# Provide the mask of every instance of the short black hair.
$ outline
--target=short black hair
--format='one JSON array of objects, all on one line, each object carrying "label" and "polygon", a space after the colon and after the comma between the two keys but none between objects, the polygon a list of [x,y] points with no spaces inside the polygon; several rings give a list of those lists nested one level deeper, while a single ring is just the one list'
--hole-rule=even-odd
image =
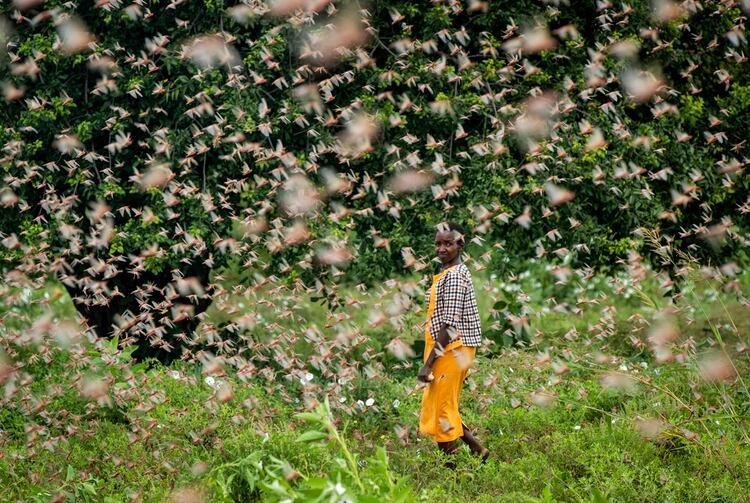
[{"label": "short black hair", "polygon": [[466,231],[465,227],[461,225],[454,222],[449,222],[447,223],[449,230],[458,232],[463,236],[465,236],[467,231]]},{"label": "short black hair", "polygon": [[466,240],[467,231],[464,226],[452,221],[447,222],[441,222],[437,227],[437,231],[454,231],[459,233],[461,237],[459,241],[465,246]]}]

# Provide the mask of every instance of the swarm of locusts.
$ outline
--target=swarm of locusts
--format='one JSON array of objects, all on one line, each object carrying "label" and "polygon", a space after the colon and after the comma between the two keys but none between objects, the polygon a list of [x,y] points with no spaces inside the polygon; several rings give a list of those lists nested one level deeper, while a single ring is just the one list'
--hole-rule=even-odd
[{"label": "swarm of locusts", "polygon": [[[564,340],[586,341],[587,358],[606,367],[613,330],[612,297],[583,287],[594,274],[591,237],[581,230],[598,217],[589,213],[603,197],[620,218],[644,208],[660,208],[654,223],[628,219],[626,236],[653,251],[649,259],[626,246],[613,266],[625,272],[631,291],[654,276],[673,304],[637,321],[627,344],[648,349],[656,364],[682,364],[694,368],[696,380],[741,385],[738,367],[746,358],[747,345],[721,345],[702,353],[679,330],[694,314],[680,299],[679,281],[691,275],[715,282],[750,308],[740,291],[741,260],[726,250],[748,250],[747,127],[747,96],[747,1],[702,0],[637,2],[598,0],[587,11],[586,27],[565,22],[577,2],[540,0],[538,15],[506,20],[487,1],[422,1],[425,15],[374,2],[315,0],[226,1],[219,11],[191,1],[98,0],[93,3],[13,0],[0,10],[0,84],[3,94],[0,135],[0,271],[0,403],[24,412],[29,452],[60,449],[68,436],[90,434],[85,419],[46,409],[65,386],[37,386],[27,368],[66,353],[67,384],[89,402],[89,411],[135,402],[134,443],[148,437],[147,411],[167,398],[133,380],[113,378],[106,366],[129,367],[117,354],[137,346],[136,356],[194,363],[214,390],[208,408],[236,399],[234,386],[251,381],[303,411],[328,396],[339,414],[358,414],[371,405],[343,399],[357,378],[377,379],[386,372],[385,357],[416,371],[412,341],[420,335],[410,316],[421,317],[434,259],[429,246],[437,224],[459,210],[471,220],[469,269],[480,272],[515,245],[496,237],[527,235],[522,244],[531,256],[551,264],[547,271],[555,284],[579,286],[575,303],[546,299],[551,310],[572,315],[595,308],[602,316],[586,333],[568,332]],[[567,379],[569,363],[540,349],[536,365],[553,376],[535,391],[514,397],[514,405],[548,406],[555,401],[555,384]],[[401,273],[372,282],[348,281],[349,268],[368,253],[391,257]],[[526,331],[536,313],[499,306],[481,314],[486,330],[504,326]],[[616,366],[601,375],[602,387],[628,390],[642,383]],[[67,294],[78,312],[75,319],[59,320],[49,306]],[[432,221],[425,236],[407,236],[421,208],[428,208]],[[474,285],[490,307],[506,295],[491,284]],[[367,331],[386,328],[393,334],[381,349],[371,345]],[[501,383],[488,374],[477,393],[487,402]],[[321,319],[307,319],[310,298],[327,300]],[[647,437],[662,428],[657,418],[636,421]],[[582,73],[563,75],[554,69],[578,60]],[[695,103],[717,106],[705,124]],[[682,152],[682,166],[664,162],[667,152]],[[396,433],[408,442],[409,417]],[[674,228],[687,214],[695,216],[688,227]],[[486,174],[487,187],[480,186],[472,172]],[[507,286],[522,281],[511,273]]]}]

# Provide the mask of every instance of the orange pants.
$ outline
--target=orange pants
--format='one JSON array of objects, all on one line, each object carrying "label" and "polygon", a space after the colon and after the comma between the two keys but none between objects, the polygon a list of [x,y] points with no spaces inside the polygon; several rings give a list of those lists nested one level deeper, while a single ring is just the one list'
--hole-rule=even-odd
[{"label": "orange pants", "polygon": [[[445,354],[437,358],[434,362],[432,370],[434,378],[425,388],[423,394],[420,417],[419,432],[429,436],[437,442],[449,442],[463,436],[462,420],[459,414],[459,401],[462,385],[469,369],[474,361],[477,348],[462,346],[460,340],[447,346]],[[424,358],[426,360],[435,343],[428,335]]]}]

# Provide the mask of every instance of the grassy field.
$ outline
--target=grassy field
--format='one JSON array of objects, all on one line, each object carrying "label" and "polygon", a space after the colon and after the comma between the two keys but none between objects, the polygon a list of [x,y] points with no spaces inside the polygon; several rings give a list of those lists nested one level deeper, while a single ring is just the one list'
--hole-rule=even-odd
[{"label": "grassy field", "polygon": [[[696,274],[684,280],[676,301],[655,273],[635,282],[628,276],[577,278],[565,284],[551,283],[542,267],[505,282],[484,271],[473,277],[487,333],[498,326],[523,327],[530,343],[524,347],[489,347],[481,352],[461,396],[463,418],[492,451],[490,460],[482,465],[465,450],[458,454],[456,471],[448,470],[433,444],[415,433],[421,393],[413,391],[419,355],[411,356],[408,349],[419,340],[423,312],[402,297],[412,287],[422,289],[417,278],[405,278],[366,293],[354,287],[342,292],[345,308],[331,312],[309,299],[262,289],[240,292],[212,306],[207,322],[242,321],[219,338],[208,323],[199,328],[198,340],[204,345],[197,361],[162,366],[151,362],[135,365],[116,343],[63,337],[75,316],[69,299],[55,283],[35,293],[7,289],[2,309],[0,382],[6,390],[0,417],[0,489],[3,501],[285,501],[631,501],[747,501],[750,484],[750,396],[747,388],[750,279],[742,276],[729,288]],[[519,320],[492,313],[511,302],[517,303]],[[231,335],[242,356],[218,343]]]}]

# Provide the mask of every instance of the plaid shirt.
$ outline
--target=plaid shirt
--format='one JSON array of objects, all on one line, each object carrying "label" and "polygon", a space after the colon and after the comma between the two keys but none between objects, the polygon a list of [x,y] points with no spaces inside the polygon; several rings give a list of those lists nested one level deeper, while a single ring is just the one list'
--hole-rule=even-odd
[{"label": "plaid shirt", "polygon": [[[464,346],[475,347],[482,345],[480,320],[476,298],[472,283],[470,271],[464,264],[460,263],[452,268],[438,280],[436,288],[436,298],[435,309],[429,321],[430,333],[436,342],[440,328],[445,324],[449,325],[449,331],[452,341],[460,337]],[[431,287],[426,294],[426,301],[428,306]],[[453,332],[458,329],[458,335]]]}]

